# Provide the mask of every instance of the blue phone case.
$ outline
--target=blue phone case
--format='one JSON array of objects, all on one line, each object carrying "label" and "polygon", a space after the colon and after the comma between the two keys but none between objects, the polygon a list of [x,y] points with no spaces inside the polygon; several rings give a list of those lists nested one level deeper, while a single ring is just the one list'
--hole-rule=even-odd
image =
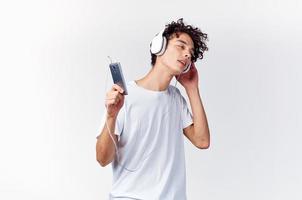
[{"label": "blue phone case", "polygon": [[125,80],[123,75],[122,70],[120,63],[116,62],[118,63],[112,63],[109,65],[112,77],[114,84],[117,84],[123,88],[124,92],[123,94],[125,95],[129,94],[128,93],[126,86]]}]

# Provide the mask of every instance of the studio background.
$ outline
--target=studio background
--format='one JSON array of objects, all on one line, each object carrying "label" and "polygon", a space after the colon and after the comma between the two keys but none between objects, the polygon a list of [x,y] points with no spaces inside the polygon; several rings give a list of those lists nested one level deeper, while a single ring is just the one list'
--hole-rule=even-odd
[{"label": "studio background", "polygon": [[20,1],[1,1],[0,6],[0,102],[0,199],[11,200],[61,200],[106,199],[111,187],[111,165],[103,168],[97,163],[95,156],[96,133],[104,110],[104,100],[106,91],[112,83],[108,68],[108,55],[122,64],[124,75],[127,80],[137,79],[147,73],[151,66],[150,62],[149,43],[153,36],[162,29],[165,24],[183,17],[185,22],[199,27],[209,35],[209,51],[205,53],[203,60],[196,63],[199,74],[200,91],[208,119],[211,133],[211,147],[206,150],[198,150],[186,139],[185,143],[187,174],[187,192],[189,200],[219,200],[223,199],[268,200],[301,199],[302,171],[301,151],[302,129],[301,125],[302,97],[301,93],[302,11],[301,1],[295,0],[284,1],[272,0],[241,1],[237,0],[223,1],[161,1],[157,0],[151,1],[41,0]]}]

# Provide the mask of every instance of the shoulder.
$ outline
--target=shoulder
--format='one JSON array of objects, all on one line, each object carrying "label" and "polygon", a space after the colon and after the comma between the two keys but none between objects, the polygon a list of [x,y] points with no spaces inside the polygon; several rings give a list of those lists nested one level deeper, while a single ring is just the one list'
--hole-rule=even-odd
[{"label": "shoulder", "polygon": [[172,85],[169,85],[168,90],[172,93],[179,96],[182,96],[180,90],[176,87]]},{"label": "shoulder", "polygon": [[177,87],[170,85],[169,87],[169,91],[172,91],[170,92],[174,98],[179,100],[178,102],[182,105],[183,105],[187,104],[186,99],[181,92],[180,89],[177,88]]}]

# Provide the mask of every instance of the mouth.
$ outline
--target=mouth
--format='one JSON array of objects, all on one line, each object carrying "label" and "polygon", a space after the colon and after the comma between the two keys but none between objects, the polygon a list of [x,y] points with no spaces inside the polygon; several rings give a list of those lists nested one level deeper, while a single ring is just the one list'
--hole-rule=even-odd
[{"label": "mouth", "polygon": [[178,60],[178,62],[180,62],[184,67],[186,64],[186,62],[181,60]]}]

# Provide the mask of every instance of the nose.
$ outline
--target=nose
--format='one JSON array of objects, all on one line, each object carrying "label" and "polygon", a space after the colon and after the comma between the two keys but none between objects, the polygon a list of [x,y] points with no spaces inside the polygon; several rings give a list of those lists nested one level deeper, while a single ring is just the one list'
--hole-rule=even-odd
[{"label": "nose", "polygon": [[190,61],[191,59],[191,54],[190,53],[186,53],[185,56],[186,59]]}]

